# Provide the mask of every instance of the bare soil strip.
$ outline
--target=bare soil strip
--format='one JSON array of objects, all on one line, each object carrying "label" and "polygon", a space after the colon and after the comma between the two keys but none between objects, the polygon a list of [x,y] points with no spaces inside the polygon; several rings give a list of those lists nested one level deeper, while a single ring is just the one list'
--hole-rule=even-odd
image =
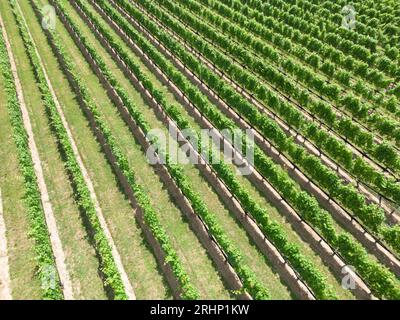
[{"label": "bare soil strip", "polygon": [[[35,42],[28,28],[27,29],[29,35],[34,46],[35,51],[38,58],[45,77],[57,109],[67,134],[75,156],[87,186],[90,192],[90,195],[95,207],[97,215],[104,233],[111,248],[113,257],[119,272],[127,295],[129,300],[135,300],[136,296],[127,274],[123,266],[121,257],[118,251],[108,227],[107,223],[104,217],[96,195],[94,187],[90,177],[80,155],[62,108],[56,95],[43,63],[42,59],[39,53]],[[25,18],[22,13],[23,22],[27,25]],[[20,12],[22,12],[17,1]]]},{"label": "bare soil strip", "polygon": [[69,274],[66,267],[65,260],[65,255],[63,250],[56,223],[45,180],[37,147],[35,142],[28,111],[25,102],[22,88],[17,71],[16,65],[9,40],[1,16],[0,18],[0,26],[3,31],[3,35],[8,53],[17,93],[25,129],[28,135],[29,145],[34,166],[35,173],[37,177],[38,185],[40,191],[42,204],[48,229],[53,252],[55,259],[57,269],[63,289],[64,298],[68,300],[74,300],[72,286]]},{"label": "bare soil strip", "polygon": [[11,289],[11,285],[9,269],[8,254],[7,247],[6,228],[5,223],[3,215],[3,206],[1,190],[0,188],[0,300],[12,300]]}]

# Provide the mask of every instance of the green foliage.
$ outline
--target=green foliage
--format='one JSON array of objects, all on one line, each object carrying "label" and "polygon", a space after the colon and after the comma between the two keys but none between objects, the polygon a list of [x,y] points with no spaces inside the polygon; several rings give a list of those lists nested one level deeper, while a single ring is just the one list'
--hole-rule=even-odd
[{"label": "green foliage", "polygon": [[[192,69],[206,83],[213,77],[213,83],[216,84],[215,91],[232,107],[240,114],[244,115],[253,126],[261,131],[264,136],[273,141],[282,152],[284,152],[289,149],[289,145],[295,143],[288,139],[281,129],[277,126],[276,122],[260,112],[255,106],[248,102],[232,88],[224,86],[225,81],[219,78],[208,70],[204,65],[198,63],[197,67]],[[319,159],[311,155],[307,155],[297,160],[300,166],[304,168],[309,175],[335,197],[343,201],[347,197],[339,197],[338,190],[335,186],[330,185],[324,180],[325,172],[333,171],[323,166]],[[322,132],[318,135],[319,141],[319,146],[324,149],[330,151],[334,158],[351,170],[352,159],[351,152],[328,135]],[[139,20],[157,37],[165,42],[166,46],[173,52],[186,64],[186,61],[192,61],[191,55],[180,49],[177,43],[161,30],[147,21],[145,17],[140,16]],[[195,39],[187,30],[170,17],[166,15],[153,5],[144,0],[139,0],[141,4],[149,10],[162,21],[167,24],[176,32],[186,39]],[[278,100],[277,105],[278,112],[286,118],[290,124],[299,126],[301,122],[301,114],[295,110],[288,104]],[[200,50],[217,65],[226,58],[207,45],[199,46],[202,40],[198,39],[191,43]],[[354,207],[349,207],[368,227],[370,221],[378,221],[375,219],[370,219],[367,214],[376,215],[383,215],[382,210],[376,208],[370,211],[365,211],[359,210]],[[241,71],[237,69],[232,74],[233,77],[237,77],[239,84],[244,78],[240,76]],[[267,104],[274,99],[274,94],[268,91],[265,103]],[[128,24],[125,29],[128,34],[133,34],[132,29]],[[130,6],[126,6],[127,10],[133,14],[135,9]],[[172,3],[168,2],[168,5],[175,10],[179,10]],[[225,72],[229,73],[235,67],[231,65]],[[169,77],[173,80],[177,78],[176,72]],[[304,121],[303,126],[306,127],[310,124]],[[159,62],[160,58],[155,56],[154,60]],[[223,92],[219,91],[221,87],[225,88]],[[158,0],[164,3],[169,0]],[[310,161],[317,165],[309,165]],[[378,230],[378,226],[374,226],[374,230]],[[358,194],[354,189],[353,193]],[[385,188],[384,192],[388,192]],[[343,204],[347,205],[346,201]]]},{"label": "green foliage", "polygon": [[[297,188],[284,171],[280,170],[257,146],[254,150],[255,162],[256,167],[294,208],[308,221],[320,231],[331,245],[337,248],[339,236],[335,230],[330,216],[327,212],[320,209],[316,200],[304,192],[298,192]],[[194,63],[193,57],[182,49],[180,45],[154,23],[125,0],[116,0],[132,17],[146,28],[185,63],[194,72],[206,82],[212,77],[212,73],[199,63]],[[176,81],[181,75],[175,71],[167,60],[162,56],[113,9],[102,0],[101,4],[103,9],[151,58],[170,78],[175,83],[183,82],[183,80]],[[357,250],[354,240],[349,240],[351,246],[346,254],[361,256],[354,264],[365,278],[368,284],[376,274],[383,279],[388,279],[392,289],[386,291],[381,288],[375,288],[374,293],[380,297],[394,298],[398,296],[400,289],[392,282],[393,275],[387,273],[386,269],[369,259],[364,249]],[[219,129],[227,129],[221,126],[225,122],[229,123],[231,128],[231,122],[211,105],[199,97],[200,93],[188,85],[189,89],[186,93],[188,97],[205,116]],[[239,110],[245,110],[244,103],[229,87],[220,82],[222,84],[213,87],[227,103]],[[153,5],[145,0],[138,0],[145,8],[172,28],[175,28],[173,20],[166,17]],[[369,206],[367,210],[361,210],[357,213],[364,215],[365,222],[369,224],[375,223],[381,216],[381,211]],[[299,159],[304,158],[309,161],[308,156],[298,152],[289,141],[285,147]],[[258,124],[262,120],[263,125],[268,122],[259,116],[255,118]],[[357,191],[345,190],[352,195]],[[269,98],[273,101],[272,95],[267,94],[267,99]],[[214,85],[218,83],[218,79],[213,79]],[[250,106],[246,105],[247,113]],[[208,46],[207,50],[212,50]]]},{"label": "green foliage", "polygon": [[[55,49],[61,58],[61,64],[64,65],[64,72],[69,75],[73,86],[88,108],[93,116],[96,125],[96,129],[101,133],[116,159],[116,164],[127,180],[138,204],[142,210],[144,216],[145,222],[165,253],[165,262],[169,264],[172,270],[180,284],[182,292],[180,296],[184,299],[198,299],[199,295],[197,289],[192,285],[188,276],[176,252],[173,248],[166,232],[159,220],[156,212],[152,206],[149,197],[140,185],[136,181],[135,174],[130,166],[126,156],[117,144],[117,139],[113,136],[111,131],[102,117],[87,88],[81,78],[79,77],[72,59],[65,50],[59,37],[54,31],[51,35],[51,40],[55,47]],[[105,271],[114,272],[113,261],[107,260],[103,262],[107,265]],[[102,253],[106,250],[104,241],[98,244],[103,246]],[[111,273],[110,280],[115,280],[116,276]],[[60,2],[56,5],[60,8]],[[100,65],[105,66],[102,62]]]},{"label": "green foliage", "polygon": [[91,198],[90,193],[83,176],[69,140],[67,132],[63,124],[52,96],[37,54],[35,50],[35,46],[30,37],[26,26],[18,9],[16,9],[14,0],[10,0],[17,23],[24,45],[32,66],[38,86],[42,96],[42,100],[45,106],[51,127],[62,153],[64,162],[73,187],[75,199],[81,211],[85,213],[87,220],[90,224],[90,228],[93,233],[94,246],[100,258],[100,267],[105,279],[104,280],[107,286],[111,288],[115,299],[119,300],[123,300],[127,299],[124,286],[112,255],[112,251],[99,221],[94,204]]},{"label": "green foliage", "polygon": [[[16,88],[6,47],[2,32],[0,32],[0,71],[2,76],[2,80],[6,95],[8,112],[13,130],[12,134],[15,145],[16,145],[20,171],[23,177],[25,190],[24,200],[27,208],[30,225],[29,236],[33,239],[34,243],[35,259],[37,267],[37,275],[40,280],[47,281],[46,269],[50,266],[56,270],[56,266],[44,213],[41,201],[41,197],[30,151],[27,133],[25,129],[18,99]],[[53,288],[42,288],[42,299],[58,300],[63,299],[63,294],[60,282],[57,273],[56,286]]]}]

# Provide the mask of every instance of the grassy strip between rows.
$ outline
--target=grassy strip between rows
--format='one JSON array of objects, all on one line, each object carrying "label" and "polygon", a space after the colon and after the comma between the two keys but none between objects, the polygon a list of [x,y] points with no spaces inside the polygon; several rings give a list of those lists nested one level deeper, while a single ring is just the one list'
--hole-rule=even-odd
[{"label": "grassy strip between rows", "polygon": [[[71,84],[77,89],[77,93],[81,98],[93,116],[97,128],[101,133],[116,159],[116,164],[126,178],[134,194],[136,200],[143,212],[145,221],[149,227],[155,238],[159,243],[165,254],[165,262],[169,264],[180,285],[182,291],[181,296],[184,299],[197,299],[199,296],[197,289],[193,286],[176,252],[171,245],[170,240],[166,232],[162,226],[156,213],[151,204],[148,196],[140,185],[136,181],[135,174],[130,166],[126,156],[117,144],[117,139],[112,135],[112,131],[107,125],[101,114],[89,93],[88,89],[85,84],[79,76],[72,58],[67,54],[57,33],[49,30],[50,35],[49,39],[52,43],[61,62],[64,66],[64,72],[71,77]],[[36,6],[35,2],[31,1],[32,5]]]},{"label": "grassy strip between rows", "polygon": [[24,45],[34,71],[35,76],[52,130],[56,138],[64,159],[66,169],[69,175],[74,191],[75,198],[80,210],[85,214],[90,225],[90,233],[93,232],[94,245],[100,259],[100,268],[103,275],[106,286],[111,289],[116,300],[126,300],[127,298],[122,280],[113,257],[111,248],[105,235],[97,215],[96,209],[74,153],[65,127],[64,127],[49,87],[33,42],[32,41],[21,13],[15,0],[9,0],[12,7]]},{"label": "grassy strip between rows", "polygon": [[[173,178],[185,196],[190,202],[195,212],[201,217],[208,227],[210,232],[217,240],[221,247],[227,255],[229,261],[235,269],[242,281],[244,289],[255,299],[269,299],[270,295],[268,291],[256,277],[253,271],[244,263],[241,252],[231,241],[222,227],[217,221],[215,213],[211,212],[207,207],[206,203],[196,191],[189,179],[184,173],[182,166],[172,163],[169,159],[169,155],[157,145],[157,137],[151,138],[152,144],[158,152],[160,158],[166,160],[166,167]],[[151,128],[137,107],[129,97],[127,93],[121,86],[104,62],[77,27],[67,13],[59,1],[58,6],[62,11],[67,20],[101,70],[106,79],[114,88],[135,121],[145,134],[149,133]],[[161,92],[157,91],[158,98],[165,99]],[[137,65],[135,69],[141,71]],[[151,83],[147,78],[147,84]]]},{"label": "grassy strip between rows", "polygon": [[[16,89],[4,38],[2,32],[0,32],[0,70],[3,76],[4,86],[7,97],[7,104],[11,122],[13,129],[13,136],[17,149],[20,169],[23,176],[25,189],[24,199],[26,203],[27,211],[30,221],[30,227],[29,234],[34,240],[35,259],[37,264],[37,274],[42,283],[46,283],[48,276],[46,271],[50,267],[57,271],[53,254],[52,248],[43,210],[39,188],[30,151],[27,133],[24,126]],[[42,299],[63,299],[63,294],[58,275],[57,273],[54,287],[48,286],[42,287]]]},{"label": "grassy strip between rows", "polygon": [[[357,217],[374,233],[385,239],[396,251],[400,252],[400,226],[390,227],[385,224],[385,216],[383,210],[374,204],[368,204],[364,196],[352,185],[346,185],[337,175],[335,171],[325,166],[318,157],[310,154],[301,146],[295,143],[292,137],[288,137],[275,121],[259,111],[256,107],[246,100],[229,85],[204,66],[167,33],[159,28],[155,23],[145,17],[140,13],[140,22],[149,30],[175,54],[182,60],[184,64],[212,88],[231,106],[247,119],[255,127],[259,129],[266,138],[272,140],[279,150],[289,156],[291,160],[301,167],[323,188],[329,192],[330,196],[336,199]],[[160,19],[167,25],[175,30],[179,29],[186,39],[197,39],[192,43],[201,42],[201,50],[215,63],[224,69],[231,69],[232,65],[220,54],[206,43],[188,32],[173,19],[163,13],[155,6],[146,0],[138,0],[147,10]],[[342,149],[338,147],[337,141],[313,124],[314,135],[335,150],[337,154],[344,154]],[[279,103],[273,93],[262,90],[263,96],[268,95],[267,102],[274,101],[275,105],[283,109],[290,107],[288,103]],[[116,0],[132,15],[140,12],[125,0]],[[300,119],[299,115],[289,112],[290,117]],[[393,183],[394,190],[400,190],[400,184]]]},{"label": "grassy strip between rows", "polygon": [[[338,234],[334,228],[332,219],[328,212],[320,208],[317,201],[307,193],[303,191],[299,192],[298,188],[285,172],[263,153],[259,148],[255,146],[254,151],[255,166],[260,172],[300,214],[303,218],[320,231],[326,240],[346,259],[348,263],[354,266],[366,281],[376,296],[391,299],[400,299],[400,289],[394,276],[389,270],[370,258],[364,248],[347,233]],[[200,91],[176,69],[176,67],[161,54],[138,32],[107,2],[103,0],[96,1],[102,8],[158,66],[186,95],[191,102],[214,124],[217,129],[237,129],[231,120],[226,117],[202,95]],[[138,21],[151,28],[153,34],[157,36],[164,32],[140,12],[136,10],[125,2],[128,8],[132,8],[130,15]],[[205,73],[210,73],[193,58],[190,64]],[[180,51],[184,51],[178,44],[174,44]]]},{"label": "grassy strip between rows", "polygon": [[[244,209],[252,215],[256,219],[264,233],[290,262],[313,290],[318,298],[323,299],[331,299],[336,297],[327,283],[325,278],[315,267],[312,262],[302,255],[297,245],[289,242],[284,231],[278,223],[270,219],[267,210],[260,207],[257,203],[241,185],[235,177],[235,173],[221,160],[218,164],[211,163],[213,168],[227,185],[231,191],[239,200]],[[176,123],[181,130],[185,129],[196,134],[198,141],[198,146],[202,148],[201,135],[188,125],[188,122],[175,106],[167,103],[165,95],[153,87],[151,82],[138,65],[133,60],[129,58],[129,53],[122,49],[111,35],[100,21],[96,20],[95,25],[100,29],[105,31],[104,35],[110,44],[123,59],[127,65],[143,85],[152,95],[165,111]],[[211,154],[208,159],[216,159]],[[87,8],[83,9],[88,12]]]}]

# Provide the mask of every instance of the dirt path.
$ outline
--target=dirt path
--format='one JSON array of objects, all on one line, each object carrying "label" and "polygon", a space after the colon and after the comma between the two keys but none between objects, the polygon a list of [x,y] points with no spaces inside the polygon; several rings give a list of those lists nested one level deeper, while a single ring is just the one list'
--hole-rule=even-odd
[{"label": "dirt path", "polygon": [[[69,127],[62,108],[47,73],[41,56],[40,55],[35,42],[28,28],[27,28],[29,36],[33,44],[36,54],[37,55],[47,83],[64,127],[67,133],[68,138],[82,174],[90,193],[90,196],[94,204],[98,218],[104,233],[111,248],[114,260],[122,279],[128,299],[132,300],[136,299],[135,293],[122,263],[122,260],[113,239],[105,219],[94,189],[93,183],[83,162]],[[27,25],[25,18],[17,1],[18,8],[24,21],[25,25]]]},{"label": "dirt path", "polygon": [[3,215],[3,206],[1,188],[0,191],[0,300],[12,300],[11,292],[10,277],[9,271],[8,254],[7,247],[6,228]]},{"label": "dirt path", "polygon": [[18,75],[16,65],[9,41],[2,18],[0,16],[0,27],[2,29],[14,79],[18,98],[20,106],[25,129],[28,135],[29,145],[40,192],[41,196],[41,200],[50,237],[53,252],[55,259],[57,269],[63,289],[64,298],[68,300],[73,300],[73,295],[72,286],[69,274],[66,267],[65,260],[65,256],[59,236],[55,218],[45,182],[43,171],[41,166],[41,162],[35,141],[28,111],[24,99],[22,87]]},{"label": "dirt path", "polygon": [[[97,215],[104,233],[111,248],[113,257],[115,261],[119,273],[120,273],[128,299],[132,300],[136,299],[135,293],[128,276],[123,266],[121,257],[117,249],[106,221],[103,215],[102,210],[99,204],[92,181],[85,166],[84,165],[76,144],[63,111],[47,73],[35,42],[28,28],[27,28],[29,36],[33,44],[36,54],[38,58],[53,99],[67,134],[75,156],[85,181],[90,193],[90,195],[95,207]],[[26,27],[27,23],[17,2],[16,2]]]}]

